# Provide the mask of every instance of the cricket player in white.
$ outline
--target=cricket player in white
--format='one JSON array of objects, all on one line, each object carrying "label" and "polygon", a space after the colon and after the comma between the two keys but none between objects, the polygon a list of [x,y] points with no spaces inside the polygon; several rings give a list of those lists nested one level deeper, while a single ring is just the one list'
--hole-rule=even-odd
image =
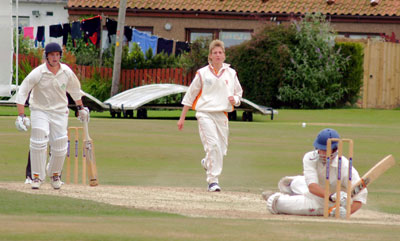
[{"label": "cricket player in white", "polygon": [[177,124],[179,130],[182,130],[187,112],[191,108],[196,111],[200,136],[206,155],[201,161],[202,166],[206,170],[208,187],[208,191],[221,191],[218,178],[222,171],[223,163],[223,156],[227,154],[228,140],[229,130],[227,112],[232,112],[235,106],[239,106],[243,91],[239,82],[236,71],[229,67],[230,65],[225,63],[225,52],[224,43],[219,40],[215,40],[210,43],[209,50],[209,65],[198,70],[195,77],[192,82],[182,101],[184,106],[179,120]]},{"label": "cricket player in white", "polygon": [[[314,146],[316,149],[305,154],[303,161],[304,176],[292,176],[282,178],[278,184],[280,192],[274,193],[266,191],[262,195],[267,202],[267,209],[273,214],[313,215],[322,216],[324,211],[324,185],[326,178],[326,147],[328,138],[340,138],[338,133],[334,130],[329,128],[321,130],[314,142]],[[330,190],[336,190],[338,165],[337,142],[332,142],[332,160],[329,172]],[[352,199],[351,214],[360,209],[367,201],[367,189],[365,189]],[[348,170],[349,162],[347,158],[342,155],[342,165],[341,174],[342,180],[341,184],[342,190],[346,190],[348,177]],[[347,193],[343,191],[340,194],[340,217],[346,218],[346,207]],[[336,209],[333,204],[336,200],[336,192],[329,196],[330,204],[330,216],[334,216]],[[359,174],[353,166],[352,171],[352,184],[357,183],[360,179]]]},{"label": "cricket player in white", "polygon": [[[46,174],[51,178],[51,183],[54,189],[59,189],[62,184],[60,177],[67,150],[67,134],[68,116],[69,112],[68,107],[68,99],[66,93],[67,91],[75,102],[78,109],[78,119],[88,121],[89,119],[89,112],[88,108],[84,107],[81,99],[80,82],[74,73],[67,65],[60,63],[62,52],[61,47],[56,43],[49,43],[45,48],[46,62],[31,71],[21,85],[16,99],[18,112],[18,116],[15,123],[18,130],[22,131],[26,131],[30,125],[30,119],[24,115],[24,106],[30,92],[30,112],[32,122],[31,125],[30,150],[32,178],[31,185],[32,189],[39,189],[41,183],[45,180]],[[46,169],[47,155],[47,148],[48,142],[50,145],[50,158]]]}]

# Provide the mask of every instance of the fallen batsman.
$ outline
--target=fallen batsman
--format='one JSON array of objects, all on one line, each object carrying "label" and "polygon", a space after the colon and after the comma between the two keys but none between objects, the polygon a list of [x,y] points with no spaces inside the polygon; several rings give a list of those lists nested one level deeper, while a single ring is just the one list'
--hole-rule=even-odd
[{"label": "fallen batsman", "polygon": [[[282,178],[278,184],[279,192],[273,192],[267,191],[262,193],[262,197],[267,201],[267,209],[273,214],[286,214],[297,215],[320,216],[324,215],[324,206],[325,190],[334,190],[334,192],[328,194],[329,200],[329,207],[327,215],[345,218],[359,210],[367,201],[368,192],[366,187],[395,163],[393,156],[389,155],[376,165],[361,178],[358,172],[352,165],[352,158],[347,159],[346,157],[338,154],[339,142],[332,142],[331,147],[331,155],[327,156],[327,140],[333,138],[340,139],[339,133],[332,129],[324,129],[319,133],[314,142],[315,150],[309,152],[304,155],[303,162],[303,176],[290,176]],[[342,191],[337,192],[337,184],[341,185],[339,190],[348,190],[348,192]],[[349,205],[346,205],[348,196],[351,198]],[[339,206],[338,216],[336,216],[336,210]],[[328,188],[324,185],[329,181]],[[336,200],[340,205],[335,205]],[[350,212],[346,211],[349,206]],[[347,189],[350,184],[351,188]]]}]

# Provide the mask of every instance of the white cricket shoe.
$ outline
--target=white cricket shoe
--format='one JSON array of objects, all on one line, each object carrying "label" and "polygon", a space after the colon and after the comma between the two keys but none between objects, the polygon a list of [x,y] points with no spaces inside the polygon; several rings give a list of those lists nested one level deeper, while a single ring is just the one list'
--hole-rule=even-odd
[{"label": "white cricket shoe", "polygon": [[283,194],[278,192],[269,196],[267,200],[267,210],[269,210],[271,214],[277,214],[279,213],[276,207],[276,204],[278,200],[281,195],[285,195],[287,194]]},{"label": "white cricket shoe", "polygon": [[31,188],[34,189],[39,189],[41,185],[42,181],[37,177],[35,177],[31,182]]},{"label": "white cricket shoe", "polygon": [[61,180],[60,176],[56,173],[55,172],[51,178],[51,184],[54,189],[60,189],[63,183]]},{"label": "white cricket shoe", "polygon": [[262,197],[266,202],[270,196],[276,192],[270,191],[265,191],[263,192],[262,193]]},{"label": "white cricket shoe", "polygon": [[205,164],[205,159],[202,159],[201,162],[201,164],[205,171],[207,171],[206,162]]},{"label": "white cricket shoe", "polygon": [[221,190],[220,185],[219,187],[218,183],[211,183],[210,185],[209,183],[208,190],[210,192],[220,192]]},{"label": "white cricket shoe", "polygon": [[32,183],[32,179],[29,177],[27,177],[25,181],[25,184],[31,184]]}]

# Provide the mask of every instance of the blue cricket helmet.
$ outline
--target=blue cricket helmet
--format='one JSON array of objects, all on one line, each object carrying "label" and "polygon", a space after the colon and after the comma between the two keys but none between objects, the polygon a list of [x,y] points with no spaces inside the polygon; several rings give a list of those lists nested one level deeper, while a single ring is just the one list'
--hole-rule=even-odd
[{"label": "blue cricket helmet", "polygon": [[[320,131],[313,144],[316,149],[322,150],[326,150],[327,148],[327,140],[331,138],[340,138],[340,137],[337,131],[333,129],[328,128]],[[332,142],[332,147],[331,145],[332,150],[337,149],[338,143],[339,142]]]}]

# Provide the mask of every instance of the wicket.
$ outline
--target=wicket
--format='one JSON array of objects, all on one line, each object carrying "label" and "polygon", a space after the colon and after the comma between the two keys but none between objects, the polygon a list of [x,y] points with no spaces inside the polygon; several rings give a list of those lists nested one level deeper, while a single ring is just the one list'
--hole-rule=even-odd
[{"label": "wicket", "polygon": [[332,142],[338,142],[338,168],[336,188],[336,200],[335,204],[336,208],[335,217],[340,219],[340,203],[341,181],[342,162],[343,150],[343,142],[348,142],[348,155],[349,161],[347,186],[346,190],[347,194],[346,207],[346,219],[350,219],[351,209],[351,200],[352,178],[353,154],[353,139],[346,139],[330,138],[327,142],[327,151],[326,156],[327,160],[326,165],[326,177],[325,184],[324,207],[324,217],[329,217],[329,207],[330,185],[329,177],[331,172],[329,172],[331,159],[332,149]]},{"label": "wicket", "polygon": [[[71,179],[71,140],[72,134],[74,137],[75,146],[74,151],[75,151],[74,156],[74,184],[78,184],[79,162],[79,140],[82,140],[83,140],[83,134],[82,127],[69,127],[68,130],[68,136],[67,157],[66,179],[66,183],[70,185]],[[82,155],[82,184],[86,184],[86,156],[84,150],[84,148],[81,149]],[[83,145],[83,141],[82,141],[82,145]]]}]

